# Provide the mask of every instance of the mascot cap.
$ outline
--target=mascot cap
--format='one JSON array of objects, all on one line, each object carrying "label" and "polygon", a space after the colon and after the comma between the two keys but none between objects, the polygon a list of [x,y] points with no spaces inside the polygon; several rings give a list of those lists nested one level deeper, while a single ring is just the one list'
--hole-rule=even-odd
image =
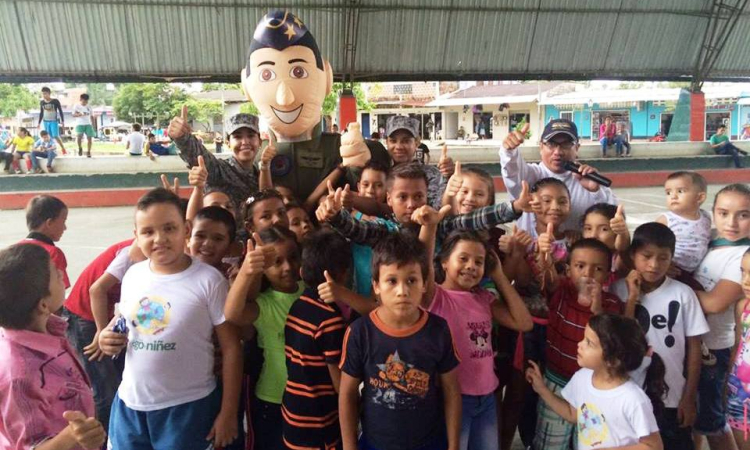
[{"label": "mascot cap", "polygon": [[271,48],[281,51],[291,46],[298,45],[310,48],[314,53],[316,60],[316,66],[323,71],[323,62],[316,41],[303,22],[291,12],[287,11],[276,10],[265,15],[258,24],[255,30],[247,56],[249,73],[249,58],[251,53],[260,48]]}]

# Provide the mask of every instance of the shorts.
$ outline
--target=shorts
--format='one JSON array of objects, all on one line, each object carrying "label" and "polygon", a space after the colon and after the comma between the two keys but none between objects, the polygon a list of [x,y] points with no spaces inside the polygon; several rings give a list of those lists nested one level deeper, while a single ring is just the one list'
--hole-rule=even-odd
[{"label": "shorts", "polygon": [[217,387],[211,394],[201,399],[172,407],[151,411],[137,411],[127,407],[117,394],[114,398],[110,415],[108,449],[117,450],[171,450],[175,449],[186,450],[204,450],[214,446],[206,439],[221,408],[221,392]]},{"label": "shorts", "polygon": [[698,408],[696,420],[693,427],[695,432],[706,435],[722,432],[726,427],[726,419],[725,388],[731,355],[731,349],[709,350],[716,358],[716,364],[709,366],[702,364],[698,387]]},{"label": "shorts", "polygon": [[75,133],[79,136],[84,134],[88,137],[91,138],[95,137],[95,131],[92,125],[88,124],[89,125],[77,125],[75,128]]},{"label": "shorts", "polygon": [[[738,378],[737,374],[733,371],[728,377],[727,386],[727,421],[730,427],[734,430],[746,433],[750,433],[750,424],[748,418],[750,418],[750,385]],[[737,371],[737,365],[733,370]]]},{"label": "shorts", "polygon": [[49,134],[51,138],[56,138],[60,137],[59,126],[58,122],[56,121],[50,121],[44,120],[43,123],[44,128]]}]

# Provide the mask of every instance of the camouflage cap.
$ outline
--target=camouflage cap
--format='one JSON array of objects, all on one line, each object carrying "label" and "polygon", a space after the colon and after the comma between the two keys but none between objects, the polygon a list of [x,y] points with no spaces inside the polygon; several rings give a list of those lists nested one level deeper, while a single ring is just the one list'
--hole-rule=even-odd
[{"label": "camouflage cap", "polygon": [[237,130],[241,128],[247,128],[259,134],[259,118],[254,115],[241,113],[230,117],[225,125],[225,131],[227,135],[231,135]]},{"label": "camouflage cap", "polygon": [[386,129],[386,136],[389,137],[395,132],[399,130],[405,130],[412,134],[412,136],[416,138],[420,136],[419,129],[419,122],[417,119],[405,116],[392,116],[387,120]]}]

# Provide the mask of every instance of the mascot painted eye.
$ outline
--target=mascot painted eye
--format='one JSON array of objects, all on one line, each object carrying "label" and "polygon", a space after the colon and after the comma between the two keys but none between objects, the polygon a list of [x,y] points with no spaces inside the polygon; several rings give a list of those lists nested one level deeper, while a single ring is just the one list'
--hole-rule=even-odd
[{"label": "mascot painted eye", "polygon": [[276,78],[276,74],[270,69],[263,69],[260,73],[260,79],[265,82],[274,80]]},{"label": "mascot painted eye", "polygon": [[300,79],[307,78],[308,74],[306,70],[302,67],[300,66],[297,66],[293,67],[290,74],[292,78]]}]

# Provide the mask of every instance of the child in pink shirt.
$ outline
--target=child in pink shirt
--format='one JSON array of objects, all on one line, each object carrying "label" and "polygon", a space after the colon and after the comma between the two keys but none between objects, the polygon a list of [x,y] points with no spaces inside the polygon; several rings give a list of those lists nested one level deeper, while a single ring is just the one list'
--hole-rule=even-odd
[{"label": "child in pink shirt", "polygon": [[65,294],[62,273],[54,264],[45,249],[39,246],[18,244],[0,252],[0,358],[3,362],[0,369],[0,448],[7,450],[49,450],[96,449],[104,443],[106,435],[101,424],[94,417],[94,401],[89,381],[65,335],[67,323],[53,313],[61,308]]},{"label": "child in pink shirt", "polygon": [[[433,313],[445,319],[449,325],[460,361],[457,374],[462,396],[462,423],[460,440],[461,449],[478,448],[489,450],[498,450],[498,431],[494,391],[499,383],[494,371],[494,354],[491,337],[493,319],[507,328],[527,332],[533,325],[531,317],[522,300],[505,275],[496,255],[487,249],[486,240],[472,232],[454,232],[444,241],[439,256],[441,285],[436,285],[434,271],[431,266],[427,280],[423,306]],[[435,243],[434,227],[423,226],[419,237],[429,250],[430,262]],[[489,275],[500,293],[501,299],[479,286],[485,274]],[[418,218],[421,214],[418,209],[414,214]]]}]

